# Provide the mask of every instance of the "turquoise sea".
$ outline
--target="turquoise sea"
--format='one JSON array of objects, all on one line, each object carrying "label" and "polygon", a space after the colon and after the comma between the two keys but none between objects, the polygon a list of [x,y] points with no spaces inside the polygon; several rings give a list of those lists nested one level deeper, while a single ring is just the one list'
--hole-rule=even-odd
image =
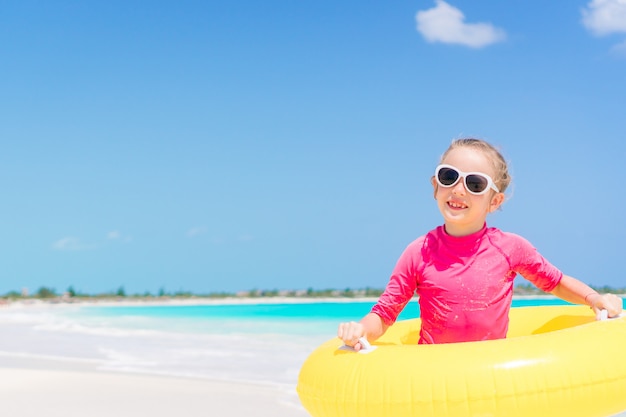
[{"label": "turquoise sea", "polygon": [[[245,303],[224,303],[193,305],[144,305],[122,306],[101,306],[85,307],[67,312],[67,317],[81,320],[94,325],[102,325],[106,324],[122,327],[197,333],[246,334],[251,336],[267,334],[280,335],[317,335],[329,337],[333,335],[339,322],[359,319],[369,312],[375,301],[272,302],[272,299],[264,300],[260,298],[257,302],[249,300]],[[513,300],[513,307],[543,305],[562,305],[567,303],[559,299],[542,297],[518,299]],[[419,318],[419,307],[417,301],[412,301],[401,314],[399,319]]]},{"label": "turquoise sea", "polygon": [[[142,373],[272,385],[284,391],[284,401],[298,404],[295,388],[300,367],[308,355],[321,343],[335,336],[338,323],[342,321],[358,320],[370,310],[375,301],[282,302],[260,299],[207,304],[168,304],[138,303],[134,305],[120,304],[35,305],[0,308],[0,359],[8,360],[12,357],[39,359],[65,364],[70,363],[87,364],[100,371]],[[538,298],[515,299],[512,307],[554,304],[568,304],[558,299],[542,297]],[[400,320],[419,316],[418,302],[412,301],[404,310]]]}]

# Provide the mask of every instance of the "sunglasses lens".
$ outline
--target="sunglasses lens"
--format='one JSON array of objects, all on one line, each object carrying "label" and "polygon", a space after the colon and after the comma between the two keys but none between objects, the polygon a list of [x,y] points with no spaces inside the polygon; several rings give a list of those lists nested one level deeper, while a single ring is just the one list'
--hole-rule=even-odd
[{"label": "sunglasses lens", "polygon": [[437,176],[439,183],[445,186],[451,186],[457,181],[459,177],[459,173],[455,170],[447,167],[443,167],[439,169]]},{"label": "sunglasses lens", "polygon": [[473,193],[480,193],[484,191],[488,186],[488,179],[483,177],[479,175],[470,174],[465,179],[466,186],[468,190]]}]

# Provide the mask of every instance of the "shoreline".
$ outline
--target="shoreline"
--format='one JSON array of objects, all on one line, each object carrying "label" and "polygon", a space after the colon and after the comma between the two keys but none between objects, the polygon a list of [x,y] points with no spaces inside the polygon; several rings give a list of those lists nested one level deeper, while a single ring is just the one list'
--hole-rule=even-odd
[{"label": "shoreline", "polygon": [[[277,296],[273,297],[241,297],[207,298],[200,297],[194,298],[177,298],[107,299],[74,299],[66,300],[28,299],[8,300],[5,304],[0,304],[0,308],[39,307],[44,306],[48,307],[61,306],[83,306],[87,305],[108,306],[182,306],[205,305],[256,305],[289,304],[336,303],[371,302],[377,302],[378,297],[296,297]],[[557,299],[558,297],[546,293],[546,295],[514,295],[512,300],[528,300]],[[625,294],[616,294],[624,299]],[[413,297],[411,301],[416,301],[419,297]]]},{"label": "shoreline", "polygon": [[[180,345],[166,343],[172,339],[156,337],[149,332],[132,335],[103,335],[95,333],[75,333],[72,327],[48,328],[28,325],[20,319],[4,321],[0,314],[0,329],[5,335],[0,352],[0,400],[4,400],[3,410],[6,414],[33,417],[44,415],[79,417],[87,415],[91,417],[132,417],[146,415],[161,417],[183,414],[190,417],[211,415],[239,417],[308,417],[300,403],[295,388],[291,381],[240,379],[236,367],[224,374],[221,368],[216,374],[187,373],[191,368],[185,366],[175,369],[167,366],[173,351],[200,355],[216,356],[216,363],[257,367],[256,361],[245,360],[247,351],[237,351],[237,346],[230,348],[228,344],[212,345],[210,339],[202,338]],[[55,314],[63,308],[72,308],[71,304],[32,303],[25,305],[16,305],[2,310],[10,315],[34,314],[38,317],[49,312]],[[152,355],[159,342],[165,342],[159,355]],[[291,349],[290,356],[307,355]],[[267,372],[267,366],[259,365],[258,372]],[[95,343],[84,343],[95,338]],[[124,339],[120,345],[114,341]],[[44,346],[55,347],[51,351]]]}]

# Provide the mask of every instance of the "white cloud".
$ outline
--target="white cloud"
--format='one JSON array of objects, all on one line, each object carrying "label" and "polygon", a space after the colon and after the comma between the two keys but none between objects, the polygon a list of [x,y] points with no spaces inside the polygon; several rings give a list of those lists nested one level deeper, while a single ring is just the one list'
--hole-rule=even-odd
[{"label": "white cloud", "polygon": [[475,48],[480,48],[506,39],[506,33],[501,29],[495,27],[489,23],[465,23],[465,17],[462,11],[450,5],[442,0],[435,0],[436,4],[434,8],[418,12],[416,16],[417,25],[417,29],[428,42],[439,42],[453,44],[458,44]]},{"label": "white cloud", "polygon": [[127,235],[123,235],[120,231],[116,230],[114,230],[107,233],[107,239],[110,240],[126,242],[130,242],[132,239],[132,237]]},{"label": "white cloud", "polygon": [[76,251],[93,249],[96,246],[92,244],[87,244],[83,242],[79,239],[74,237],[65,237],[53,243],[52,247],[56,250],[65,251]]},{"label": "white cloud", "polygon": [[619,33],[626,32],[626,0],[593,0],[588,3],[586,8],[582,10],[582,22],[585,27],[594,34],[599,36],[606,35],[613,33]]},{"label": "white cloud", "polygon": [[[69,237],[65,237],[56,241],[52,245],[52,249],[60,251],[76,251],[91,250],[101,248],[106,244],[105,242],[87,243],[76,237],[70,236]],[[118,231],[114,230],[107,233],[105,238],[109,241],[124,242],[131,242],[132,237],[125,235]]]},{"label": "white cloud", "polygon": [[187,237],[192,238],[203,234],[206,233],[206,228],[204,227],[194,227],[190,229],[186,232]]},{"label": "white cloud", "polygon": [[107,234],[107,238],[111,240],[116,240],[121,238],[121,234],[119,231],[115,230],[116,231],[111,231]]}]

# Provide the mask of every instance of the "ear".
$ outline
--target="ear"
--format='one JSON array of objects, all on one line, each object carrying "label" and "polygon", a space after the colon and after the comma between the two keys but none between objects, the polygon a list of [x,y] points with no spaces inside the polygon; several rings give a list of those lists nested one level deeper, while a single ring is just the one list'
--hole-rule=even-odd
[{"label": "ear", "polygon": [[500,208],[500,207],[503,203],[505,199],[505,197],[504,193],[498,192],[491,199],[489,210],[490,213],[495,211]]},{"label": "ear", "polygon": [[434,176],[432,177],[431,178],[431,183],[433,187],[433,196],[436,200],[437,188],[438,190],[438,184],[437,184]]}]

